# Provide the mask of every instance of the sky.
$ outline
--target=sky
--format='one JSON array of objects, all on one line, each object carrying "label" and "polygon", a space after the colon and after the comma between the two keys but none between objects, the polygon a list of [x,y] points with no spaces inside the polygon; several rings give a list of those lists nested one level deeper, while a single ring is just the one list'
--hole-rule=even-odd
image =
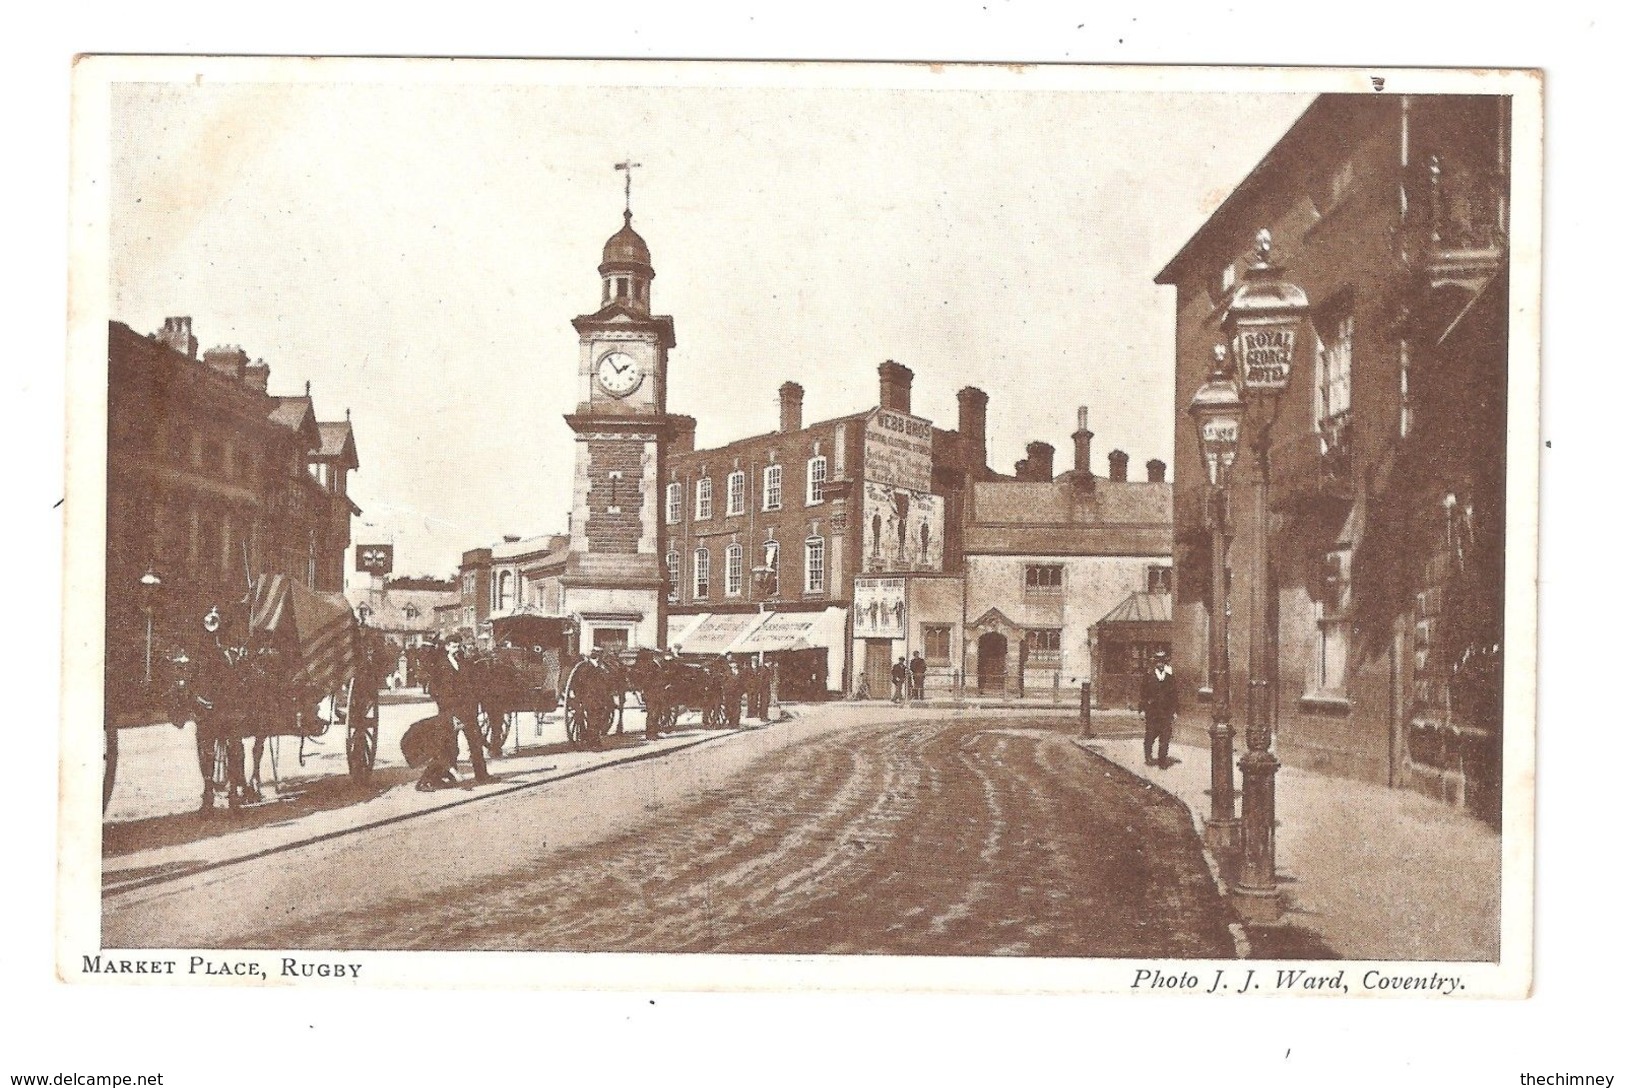
[{"label": "sky", "polygon": [[598,308],[601,246],[621,225],[623,175],[612,166],[632,156],[634,225],[652,249],[654,311],[675,317],[668,408],[696,416],[701,447],[775,428],[779,384],[801,382],[808,421],[861,410],[877,402],[876,366],[892,358],[914,369],[913,411],[949,429],[956,425],[956,390],[974,384],[989,393],[989,460],[1008,472],[1032,439],[1054,444],[1058,471],[1069,467],[1078,406],[1088,405],[1098,469],[1111,448],[1129,452],[1133,479],[1153,456],[1170,463],[1174,428],[1184,416],[1172,403],[1173,293],[1151,279],[1307,106],[1308,94],[1114,92],[1000,85],[829,86],[758,65],[744,87],[692,79],[638,86],[636,67],[561,82],[392,78],[350,81],[117,83],[111,102],[110,318],[150,333],[169,315],[191,315],[201,348],[234,344],[270,365],[272,393],[298,393],[309,380],[320,419],[352,418],[362,468],[352,479],[357,543],[394,542],[397,574],[451,574],[461,552],[502,538],[565,530],[574,462],[573,436],[561,417],[574,408],[578,340],[569,320]]}]

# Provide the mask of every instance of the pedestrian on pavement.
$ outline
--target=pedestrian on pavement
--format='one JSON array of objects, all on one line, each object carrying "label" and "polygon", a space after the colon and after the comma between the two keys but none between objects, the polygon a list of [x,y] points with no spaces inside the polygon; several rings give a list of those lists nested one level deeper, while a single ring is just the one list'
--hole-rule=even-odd
[{"label": "pedestrian on pavement", "polygon": [[488,782],[492,778],[487,769],[483,743],[478,724],[478,699],[467,662],[463,658],[463,639],[455,632],[445,640],[443,655],[438,659],[434,681],[435,698],[440,710],[438,749],[428,762],[416,788],[424,791],[447,787],[456,783],[454,768],[458,755],[456,735],[459,727],[468,746],[476,783]]},{"label": "pedestrian on pavement", "polygon": [[[1165,768],[1169,767],[1168,750],[1178,709],[1178,699],[1173,670],[1167,649],[1159,649],[1155,652],[1153,665],[1141,679],[1140,707],[1145,723],[1144,746],[1144,759],[1146,764]],[[1161,748],[1154,760],[1153,755],[1154,747]]]},{"label": "pedestrian on pavement", "polygon": [[891,671],[891,677],[893,689],[892,701],[896,704],[902,704],[904,700],[905,686],[908,681],[908,668],[904,658],[899,658]]},{"label": "pedestrian on pavement", "polygon": [[912,699],[923,701],[926,670],[926,663],[922,656],[920,651],[916,650],[908,665],[909,677],[912,690]]}]

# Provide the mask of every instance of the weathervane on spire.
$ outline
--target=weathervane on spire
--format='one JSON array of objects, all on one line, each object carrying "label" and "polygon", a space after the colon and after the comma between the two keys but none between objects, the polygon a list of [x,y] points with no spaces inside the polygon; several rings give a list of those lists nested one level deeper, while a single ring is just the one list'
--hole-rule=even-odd
[{"label": "weathervane on spire", "polygon": [[629,222],[631,217],[630,202],[630,194],[633,169],[641,167],[641,163],[632,162],[629,154],[624,161],[615,164],[614,169],[625,172],[625,216]]}]

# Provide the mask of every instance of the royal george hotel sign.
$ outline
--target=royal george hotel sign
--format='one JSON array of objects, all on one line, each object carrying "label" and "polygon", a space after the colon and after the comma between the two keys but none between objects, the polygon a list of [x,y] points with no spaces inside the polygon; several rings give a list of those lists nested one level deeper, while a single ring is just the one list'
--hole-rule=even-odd
[{"label": "royal george hotel sign", "polygon": [[1281,391],[1288,385],[1293,361],[1296,338],[1295,328],[1275,323],[1267,327],[1240,329],[1236,336],[1236,349],[1240,362],[1242,380],[1246,389],[1253,391]]}]

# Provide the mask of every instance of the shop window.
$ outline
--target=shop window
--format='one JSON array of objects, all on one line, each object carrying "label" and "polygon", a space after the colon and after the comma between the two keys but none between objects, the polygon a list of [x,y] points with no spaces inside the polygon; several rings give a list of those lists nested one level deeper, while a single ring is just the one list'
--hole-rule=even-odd
[{"label": "shop window", "polygon": [[925,625],[923,629],[924,655],[929,664],[944,665],[951,663],[951,642],[953,629],[951,625]]},{"label": "shop window", "polygon": [[1027,594],[1040,596],[1058,595],[1062,592],[1063,580],[1063,567],[1057,564],[1031,564],[1026,567],[1025,576],[1025,590]]}]

